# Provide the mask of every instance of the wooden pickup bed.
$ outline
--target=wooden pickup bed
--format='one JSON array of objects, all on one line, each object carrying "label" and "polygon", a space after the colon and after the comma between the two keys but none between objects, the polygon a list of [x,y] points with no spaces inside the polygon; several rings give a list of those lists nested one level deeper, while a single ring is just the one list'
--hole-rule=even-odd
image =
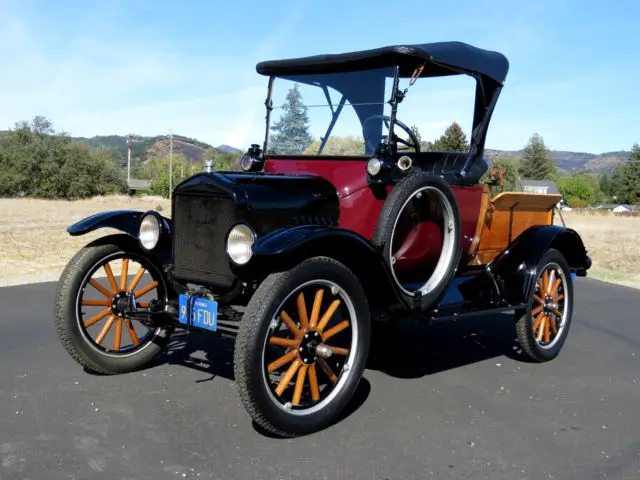
[{"label": "wooden pickup bed", "polygon": [[470,265],[484,265],[488,263],[505,248],[522,232],[533,225],[550,225],[553,221],[553,209],[563,196],[559,194],[540,194],[521,192],[503,192],[491,199],[488,186],[483,193],[482,202],[475,237],[472,243],[471,252],[474,256]]}]

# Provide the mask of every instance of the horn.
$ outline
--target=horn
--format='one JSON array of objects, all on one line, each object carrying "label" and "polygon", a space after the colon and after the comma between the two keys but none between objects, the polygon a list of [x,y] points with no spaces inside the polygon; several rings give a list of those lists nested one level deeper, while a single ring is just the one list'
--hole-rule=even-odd
[{"label": "horn", "polygon": [[408,156],[403,156],[398,159],[397,165],[400,170],[405,171],[412,167],[412,159]]}]

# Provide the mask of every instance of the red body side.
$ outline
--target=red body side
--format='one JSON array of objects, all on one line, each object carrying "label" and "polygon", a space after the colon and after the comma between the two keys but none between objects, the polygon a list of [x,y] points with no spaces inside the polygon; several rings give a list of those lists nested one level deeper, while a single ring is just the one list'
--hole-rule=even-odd
[{"label": "red body side", "polygon": [[[268,159],[265,165],[265,172],[270,173],[304,174],[321,176],[335,185],[340,198],[340,227],[356,232],[370,240],[373,236],[376,224],[385,199],[375,197],[366,179],[366,159],[341,160],[298,157],[300,158]],[[478,219],[482,192],[482,186],[452,187],[460,208],[463,255],[463,263],[468,262],[467,254],[474,236]],[[407,266],[414,266],[417,259],[428,257],[430,252],[438,256],[440,251],[440,235],[433,235],[433,229],[426,226],[411,234],[407,236],[402,247],[402,255],[397,259],[406,261]],[[393,188],[388,186],[387,193]]]}]

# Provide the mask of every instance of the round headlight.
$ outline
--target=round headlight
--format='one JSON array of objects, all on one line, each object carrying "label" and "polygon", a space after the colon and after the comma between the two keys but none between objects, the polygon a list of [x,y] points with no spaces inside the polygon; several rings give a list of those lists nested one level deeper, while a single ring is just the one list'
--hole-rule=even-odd
[{"label": "round headlight", "polygon": [[254,160],[250,155],[246,154],[244,155],[243,155],[240,161],[240,165],[243,170],[245,171],[249,171],[251,170],[253,166]]},{"label": "round headlight", "polygon": [[367,172],[372,176],[377,176],[380,171],[382,167],[382,163],[380,159],[374,157],[369,160],[367,164]]},{"label": "round headlight", "polygon": [[253,230],[247,224],[239,224],[231,229],[228,236],[226,250],[232,261],[240,265],[246,264],[250,259],[252,255],[252,248],[255,238]]},{"label": "round headlight", "polygon": [[153,249],[158,243],[160,235],[160,225],[156,216],[152,214],[146,214],[143,218],[140,224],[139,235],[139,240],[142,246],[147,250]]}]

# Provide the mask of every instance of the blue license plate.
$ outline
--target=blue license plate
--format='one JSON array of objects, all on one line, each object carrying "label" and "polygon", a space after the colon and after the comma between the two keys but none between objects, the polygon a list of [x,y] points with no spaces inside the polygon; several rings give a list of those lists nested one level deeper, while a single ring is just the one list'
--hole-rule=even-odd
[{"label": "blue license plate", "polygon": [[202,328],[213,331],[217,330],[217,301],[209,299],[181,294],[179,297],[179,312],[178,321],[182,324]]}]

